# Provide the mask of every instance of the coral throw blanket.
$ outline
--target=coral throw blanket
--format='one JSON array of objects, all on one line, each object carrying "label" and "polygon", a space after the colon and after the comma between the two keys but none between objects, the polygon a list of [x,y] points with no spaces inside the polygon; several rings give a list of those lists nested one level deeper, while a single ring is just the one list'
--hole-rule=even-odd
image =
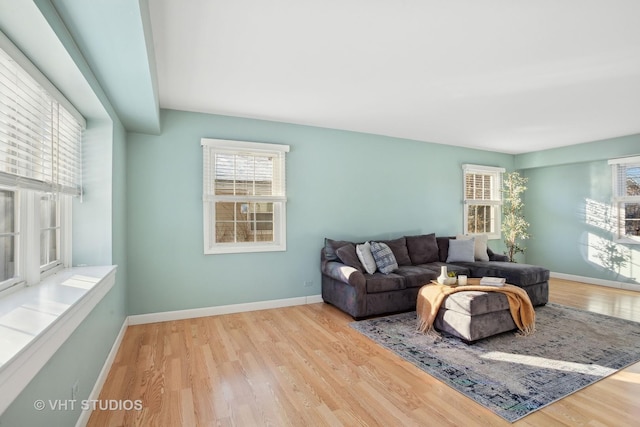
[{"label": "coral throw blanket", "polygon": [[433,323],[442,303],[447,296],[457,292],[469,291],[500,292],[507,296],[512,317],[521,334],[525,336],[535,333],[535,312],[531,302],[526,292],[522,288],[512,285],[506,284],[500,287],[494,286],[484,286],[471,284],[466,286],[448,286],[437,284],[428,284],[421,288],[418,295],[417,302],[418,330],[427,333],[435,333],[433,327]]}]

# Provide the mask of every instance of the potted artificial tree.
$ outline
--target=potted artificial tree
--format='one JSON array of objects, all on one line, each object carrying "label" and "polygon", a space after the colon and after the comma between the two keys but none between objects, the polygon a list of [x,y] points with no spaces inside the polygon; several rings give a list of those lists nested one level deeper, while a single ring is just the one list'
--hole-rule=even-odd
[{"label": "potted artificial tree", "polygon": [[508,256],[510,262],[514,262],[515,255],[519,253],[524,253],[526,248],[522,246],[520,242],[530,237],[528,230],[529,224],[524,217],[522,195],[527,188],[526,185],[528,178],[522,176],[517,172],[511,172],[504,175],[502,188],[503,196],[503,206],[502,204],[503,216],[502,230],[507,250],[504,254]]}]

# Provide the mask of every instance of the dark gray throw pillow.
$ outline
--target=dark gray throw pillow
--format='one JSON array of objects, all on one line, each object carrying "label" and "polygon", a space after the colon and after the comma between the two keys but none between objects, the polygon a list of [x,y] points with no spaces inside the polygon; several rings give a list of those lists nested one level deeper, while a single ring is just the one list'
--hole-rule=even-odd
[{"label": "dark gray throw pillow", "polygon": [[405,236],[409,256],[413,265],[425,264],[439,261],[439,250],[436,238],[435,233],[415,236]]},{"label": "dark gray throw pillow", "polygon": [[336,254],[340,261],[346,265],[354,268],[362,272],[365,270],[357,255],[356,250],[356,246],[350,242],[348,245],[342,246],[336,250]]}]

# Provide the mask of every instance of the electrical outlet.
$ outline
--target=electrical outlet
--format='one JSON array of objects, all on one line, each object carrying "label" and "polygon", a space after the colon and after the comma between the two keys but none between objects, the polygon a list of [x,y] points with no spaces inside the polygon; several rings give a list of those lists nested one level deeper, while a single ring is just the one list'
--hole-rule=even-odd
[{"label": "electrical outlet", "polygon": [[79,391],[79,380],[75,380],[77,381],[73,384],[71,391],[71,399],[73,400],[77,400],[77,398]]},{"label": "electrical outlet", "polygon": [[303,283],[304,287],[309,287],[313,286],[313,281],[304,281]]}]

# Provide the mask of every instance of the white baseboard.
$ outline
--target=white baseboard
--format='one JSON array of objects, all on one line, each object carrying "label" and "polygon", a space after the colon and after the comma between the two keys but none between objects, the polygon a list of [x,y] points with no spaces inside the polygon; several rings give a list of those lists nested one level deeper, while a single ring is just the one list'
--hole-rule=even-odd
[{"label": "white baseboard", "polygon": [[309,304],[320,303],[324,302],[321,295],[314,295],[310,296],[307,296],[306,299],[306,304]]},{"label": "white baseboard", "polygon": [[575,281],[591,284],[608,287],[627,290],[640,291],[640,284],[636,284],[614,281],[581,276],[562,273],[552,272],[549,274],[553,278]]},{"label": "white baseboard", "polygon": [[[116,356],[124,336],[129,323],[127,317],[125,319],[119,333],[116,338],[100,372],[88,398],[90,400],[97,400]],[[76,427],[83,427],[87,425],[92,412],[90,405],[88,410],[82,410],[80,416],[76,423]]]},{"label": "white baseboard", "polygon": [[298,297],[283,299],[264,301],[209,307],[163,312],[134,315],[128,317],[129,325],[134,325],[161,322],[194,318],[251,311],[261,310],[292,306],[310,304],[323,302],[321,295],[311,295],[313,296]]}]

